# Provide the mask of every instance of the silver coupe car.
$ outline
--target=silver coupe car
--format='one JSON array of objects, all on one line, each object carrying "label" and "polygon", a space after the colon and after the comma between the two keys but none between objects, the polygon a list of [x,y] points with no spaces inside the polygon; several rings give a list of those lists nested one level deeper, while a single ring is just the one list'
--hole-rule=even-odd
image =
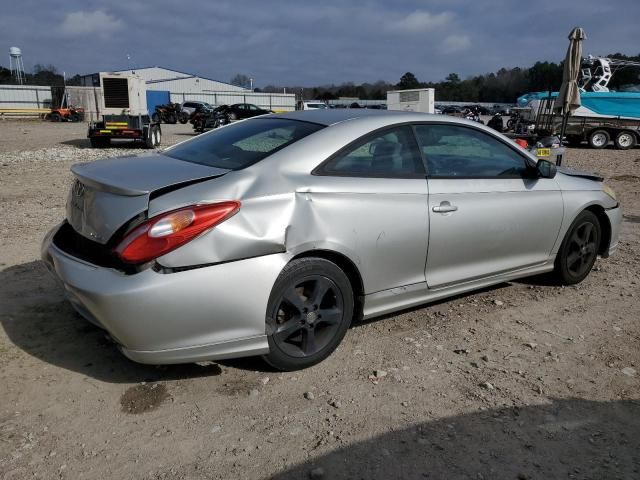
[{"label": "silver coupe car", "polygon": [[72,166],[75,178],[67,202],[66,219],[43,239],[42,258],[60,281],[70,302],[85,318],[106,330],[127,357],[141,363],[166,364],[259,355],[277,369],[294,370],[318,363],[335,350],[351,323],[517,278],[553,271],[559,282],[570,285],[585,279],[598,255],[606,257],[616,250],[622,213],[614,193],[596,175],[562,168],[533,156],[502,135],[479,124],[449,117],[413,113],[347,109],[306,111],[263,116],[226,126],[158,152]]}]

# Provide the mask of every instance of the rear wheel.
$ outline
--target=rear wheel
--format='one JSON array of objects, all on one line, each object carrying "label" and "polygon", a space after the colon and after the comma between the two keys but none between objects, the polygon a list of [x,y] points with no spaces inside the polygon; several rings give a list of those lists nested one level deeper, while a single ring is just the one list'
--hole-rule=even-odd
[{"label": "rear wheel", "polygon": [[189,115],[185,112],[181,112],[179,116],[179,121],[181,124],[185,124],[187,123],[189,119]]},{"label": "rear wheel", "polygon": [[630,131],[623,131],[618,133],[615,139],[615,147],[621,150],[626,150],[635,147],[637,141],[636,137],[634,133]]},{"label": "rear wheel", "polygon": [[57,112],[53,112],[50,116],[50,120],[53,122],[60,122],[62,119],[61,115]]},{"label": "rear wheel", "polygon": [[154,144],[155,147],[159,147],[161,143],[161,129],[157,126],[155,126],[152,131]]},{"label": "rear wheel", "polygon": [[352,320],[354,305],[353,293],[349,280],[343,271],[335,264],[325,259],[312,257],[294,260],[286,266],[278,278],[271,293],[267,310],[267,333],[270,352],[264,358],[269,364],[278,369],[288,371],[305,368],[321,362],[335,350],[343,338]]},{"label": "rear wheel", "polygon": [[152,149],[156,147],[155,141],[156,135],[156,129],[158,129],[159,128],[155,125],[151,125],[144,130],[144,135],[145,147],[148,149]]},{"label": "rear wheel", "polygon": [[556,258],[554,274],[562,284],[569,285],[581,282],[590,272],[595,262],[601,235],[601,227],[598,218],[592,212],[585,210],[574,220],[565,237]]},{"label": "rear wheel", "polygon": [[596,149],[600,149],[604,148],[609,144],[610,138],[609,133],[605,130],[594,130],[589,136],[589,144],[592,148]]},{"label": "rear wheel", "polygon": [[78,122],[80,119],[79,115],[76,113],[72,114],[71,114],[69,118],[71,122]]}]

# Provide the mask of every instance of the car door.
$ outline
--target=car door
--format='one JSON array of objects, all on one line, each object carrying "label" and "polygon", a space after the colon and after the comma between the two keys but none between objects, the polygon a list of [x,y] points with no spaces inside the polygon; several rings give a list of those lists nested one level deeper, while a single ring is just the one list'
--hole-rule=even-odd
[{"label": "car door", "polygon": [[435,288],[517,270],[548,261],[560,228],[563,214],[563,203],[559,186],[554,179],[535,178],[518,147],[503,139],[474,127],[451,124],[422,124],[415,127],[417,138],[427,163],[429,191],[429,211],[430,231],[426,270],[426,278],[429,288]]},{"label": "car door", "polygon": [[[340,251],[350,257],[360,270],[366,294],[374,293],[414,284],[425,286],[424,269],[427,249],[428,227],[427,198],[427,184],[423,162],[411,126],[405,125],[386,129],[365,136],[344,148],[316,169],[310,179],[311,183],[304,193],[307,202],[301,202],[305,209],[300,216],[309,219],[309,225],[304,227],[304,236],[314,247]],[[322,219],[322,224],[314,219]]]},{"label": "car door", "polygon": [[249,117],[253,117],[259,115],[263,113],[256,105],[250,104],[246,104],[248,115]]}]

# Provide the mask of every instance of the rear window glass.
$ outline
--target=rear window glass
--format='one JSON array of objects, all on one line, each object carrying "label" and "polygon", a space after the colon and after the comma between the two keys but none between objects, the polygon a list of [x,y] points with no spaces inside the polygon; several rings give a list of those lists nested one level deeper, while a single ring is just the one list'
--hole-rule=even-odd
[{"label": "rear window glass", "polygon": [[321,129],[323,125],[288,119],[271,118],[267,119],[254,119],[216,129],[183,144],[177,146],[164,153],[170,157],[190,162],[218,168],[237,170],[245,168]]}]

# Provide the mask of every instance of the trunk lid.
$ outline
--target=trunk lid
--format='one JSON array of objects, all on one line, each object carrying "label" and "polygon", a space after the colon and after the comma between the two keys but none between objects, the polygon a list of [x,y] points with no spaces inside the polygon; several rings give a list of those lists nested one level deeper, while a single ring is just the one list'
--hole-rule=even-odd
[{"label": "trunk lid", "polygon": [[177,188],[184,184],[189,184],[224,175],[228,170],[178,160],[165,155],[152,153],[145,155],[108,159],[87,163],[74,165],[71,170],[75,178],[67,200],[66,210],[67,220],[76,231],[85,237],[102,244],[106,244],[115,232],[131,219],[146,211],[152,194]]}]

